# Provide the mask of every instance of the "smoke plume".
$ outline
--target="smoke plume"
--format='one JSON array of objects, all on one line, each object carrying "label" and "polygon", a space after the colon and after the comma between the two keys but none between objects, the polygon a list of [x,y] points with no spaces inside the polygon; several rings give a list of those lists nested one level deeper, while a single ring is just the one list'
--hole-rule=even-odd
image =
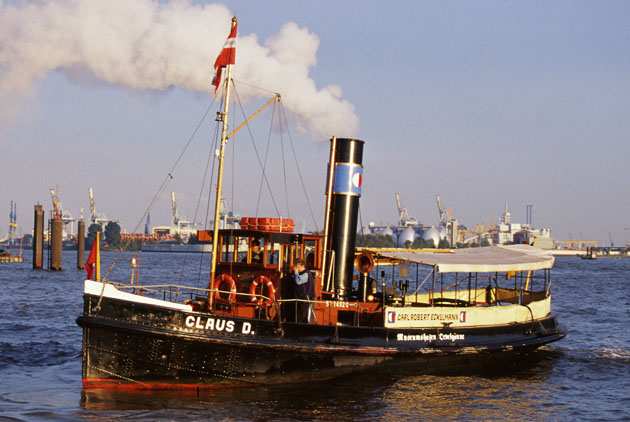
[{"label": "smoke plume", "polygon": [[[0,113],[4,119],[14,117],[8,113],[17,111],[19,102],[35,92],[35,84],[53,70],[63,72],[71,79],[99,81],[132,89],[161,91],[175,85],[193,91],[211,93],[212,66],[228,34],[232,15],[226,6],[218,4],[192,5],[187,1],[160,2],[149,0],[68,0],[4,3],[0,0],[0,103],[6,105]],[[319,40],[316,35],[294,23],[288,23],[262,45],[255,35],[246,35],[245,25],[241,22],[239,29],[244,35],[238,37],[235,77],[240,80],[281,93],[285,106],[294,116],[299,128],[311,133],[314,139],[326,140],[332,135],[355,136],[358,129],[358,119],[350,102],[343,100],[340,87],[331,85],[318,89],[308,70],[315,65]],[[260,94],[250,88],[240,88],[240,99],[249,100]]]}]

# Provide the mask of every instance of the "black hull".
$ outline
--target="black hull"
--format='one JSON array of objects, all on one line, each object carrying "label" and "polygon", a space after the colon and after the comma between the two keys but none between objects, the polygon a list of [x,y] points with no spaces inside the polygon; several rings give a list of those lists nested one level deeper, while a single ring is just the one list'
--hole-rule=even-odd
[{"label": "black hull", "polygon": [[103,297],[98,313],[93,310],[98,301],[97,297],[85,295],[84,314],[76,320],[83,329],[83,387],[151,389],[160,388],[216,388],[278,383],[304,382],[329,379],[360,371],[382,369],[421,373],[435,373],[465,370],[496,363],[499,358],[511,359],[545,344],[561,339],[566,335],[554,316],[531,323],[497,327],[457,329],[397,329],[288,323],[220,316],[196,312],[188,312]]}]

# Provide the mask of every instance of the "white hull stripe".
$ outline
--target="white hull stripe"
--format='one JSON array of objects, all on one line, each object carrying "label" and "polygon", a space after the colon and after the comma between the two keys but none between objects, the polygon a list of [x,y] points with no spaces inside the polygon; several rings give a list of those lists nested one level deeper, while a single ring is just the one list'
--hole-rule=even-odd
[{"label": "white hull stripe", "polygon": [[113,285],[90,280],[85,280],[84,289],[84,293],[96,296],[103,294],[104,297],[123,300],[130,302],[146,304],[158,306],[166,308],[188,311],[192,311],[192,306],[188,305],[150,298],[118,290]]}]

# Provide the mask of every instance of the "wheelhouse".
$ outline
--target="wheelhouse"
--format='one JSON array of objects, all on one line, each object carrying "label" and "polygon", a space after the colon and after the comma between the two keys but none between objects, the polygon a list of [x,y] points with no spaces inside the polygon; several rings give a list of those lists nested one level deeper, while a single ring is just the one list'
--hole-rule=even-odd
[{"label": "wheelhouse", "polygon": [[[236,316],[274,318],[280,312],[279,305],[286,310],[290,307],[287,303],[296,301],[292,281],[292,269],[298,259],[304,260],[307,268],[315,277],[316,298],[326,297],[327,293],[322,291],[322,270],[321,253],[323,236],[319,235],[287,232],[243,229],[220,230],[219,237],[216,278],[211,282],[207,299],[199,298],[195,303],[196,308],[207,310],[211,309],[218,313],[231,314]],[[212,231],[198,231],[198,238],[201,243],[212,242]],[[261,261],[255,261],[255,245],[260,247]]]}]

